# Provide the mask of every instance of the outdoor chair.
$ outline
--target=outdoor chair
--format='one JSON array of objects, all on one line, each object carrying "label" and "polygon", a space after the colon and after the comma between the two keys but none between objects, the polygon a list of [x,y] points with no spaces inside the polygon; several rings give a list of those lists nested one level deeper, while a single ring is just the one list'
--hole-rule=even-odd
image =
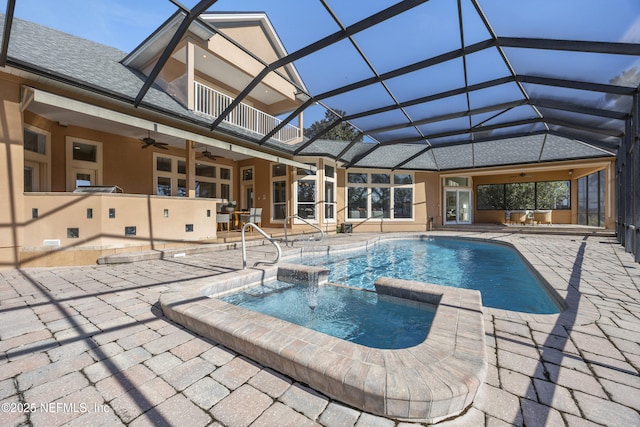
[{"label": "outdoor chair", "polygon": [[552,223],[552,211],[548,210],[549,211],[535,211],[533,215],[534,215],[534,222],[536,222],[540,224],[546,224],[551,225]]},{"label": "outdoor chair", "polygon": [[229,231],[230,229],[230,214],[216,214],[216,222],[218,230],[221,231],[226,224],[226,230]]},{"label": "outdoor chair", "polygon": [[515,221],[513,222],[518,223],[524,225],[528,222],[528,213],[525,211],[521,211],[517,212],[511,212],[511,218]]},{"label": "outdoor chair", "polygon": [[242,224],[243,227],[245,224],[250,222],[255,224],[259,226],[260,228],[262,225],[261,220],[262,208],[252,208],[249,210],[249,214],[244,214],[240,216],[240,220]]}]

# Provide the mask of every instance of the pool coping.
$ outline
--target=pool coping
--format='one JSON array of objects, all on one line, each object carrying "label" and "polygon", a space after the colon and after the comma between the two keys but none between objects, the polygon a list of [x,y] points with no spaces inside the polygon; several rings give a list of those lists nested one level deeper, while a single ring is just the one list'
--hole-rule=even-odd
[{"label": "pool coping", "polygon": [[[482,305],[479,291],[454,288],[398,279],[381,278],[376,281],[377,293],[438,305],[430,331],[423,342],[413,347],[395,350],[371,348],[349,342],[278,319],[224,302],[210,296],[219,296],[276,278],[280,274],[293,271],[319,271],[318,267],[310,267],[281,263],[274,267],[239,271],[177,284],[159,297],[162,310],[168,318],[199,334],[226,346],[260,363],[295,379],[330,397],[367,412],[394,418],[435,422],[460,414],[471,404],[487,373],[487,363]],[[320,281],[326,281],[326,273],[321,273]]]}]

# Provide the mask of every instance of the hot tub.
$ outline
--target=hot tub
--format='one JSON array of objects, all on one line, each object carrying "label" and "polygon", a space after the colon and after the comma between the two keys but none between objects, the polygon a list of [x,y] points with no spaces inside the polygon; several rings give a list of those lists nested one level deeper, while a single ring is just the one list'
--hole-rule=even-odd
[{"label": "hot tub", "polygon": [[377,293],[434,305],[436,309],[428,335],[421,343],[407,348],[393,349],[374,348],[350,342],[279,319],[224,302],[217,297],[249,288],[276,279],[306,284],[311,274],[317,277],[320,285],[326,285],[327,271],[316,267],[281,264],[275,267],[240,271],[176,285],[159,297],[163,312],[167,317],[197,333],[224,345],[262,364],[289,376],[332,398],[367,412],[393,418],[435,422],[461,413],[471,404],[487,371],[481,298],[478,291],[454,288],[398,279],[380,278],[375,283]]}]

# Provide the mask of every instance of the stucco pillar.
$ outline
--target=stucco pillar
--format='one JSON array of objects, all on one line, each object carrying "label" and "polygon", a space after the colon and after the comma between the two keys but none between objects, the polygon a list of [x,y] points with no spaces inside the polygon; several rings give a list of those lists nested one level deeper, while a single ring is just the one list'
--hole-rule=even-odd
[{"label": "stucco pillar", "polygon": [[23,225],[25,220],[23,191],[24,185],[23,121],[20,109],[20,85],[11,82],[0,81],[0,145],[0,206],[3,206],[0,210],[0,268],[14,268],[19,266],[19,252],[23,242]]},{"label": "stucco pillar", "polygon": [[196,143],[188,140],[185,142],[186,148],[186,175],[187,197],[192,198],[196,198],[196,152],[194,149]]},{"label": "stucco pillar", "polygon": [[193,43],[189,40],[187,40],[186,51],[187,84],[187,108],[191,110],[195,110],[195,90],[194,86],[195,76],[195,48]]}]

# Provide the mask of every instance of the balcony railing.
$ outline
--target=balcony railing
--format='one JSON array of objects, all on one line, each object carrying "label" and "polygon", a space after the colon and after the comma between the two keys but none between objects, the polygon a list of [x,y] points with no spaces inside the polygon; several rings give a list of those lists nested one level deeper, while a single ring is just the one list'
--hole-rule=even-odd
[{"label": "balcony railing", "polygon": [[[280,120],[244,103],[240,103],[224,120],[224,121],[264,136],[282,122]],[[217,117],[233,102],[232,98],[215,90],[195,81],[194,102],[194,111],[213,117]],[[296,139],[300,137],[300,128],[288,124],[276,133],[272,138],[285,143]]]}]

